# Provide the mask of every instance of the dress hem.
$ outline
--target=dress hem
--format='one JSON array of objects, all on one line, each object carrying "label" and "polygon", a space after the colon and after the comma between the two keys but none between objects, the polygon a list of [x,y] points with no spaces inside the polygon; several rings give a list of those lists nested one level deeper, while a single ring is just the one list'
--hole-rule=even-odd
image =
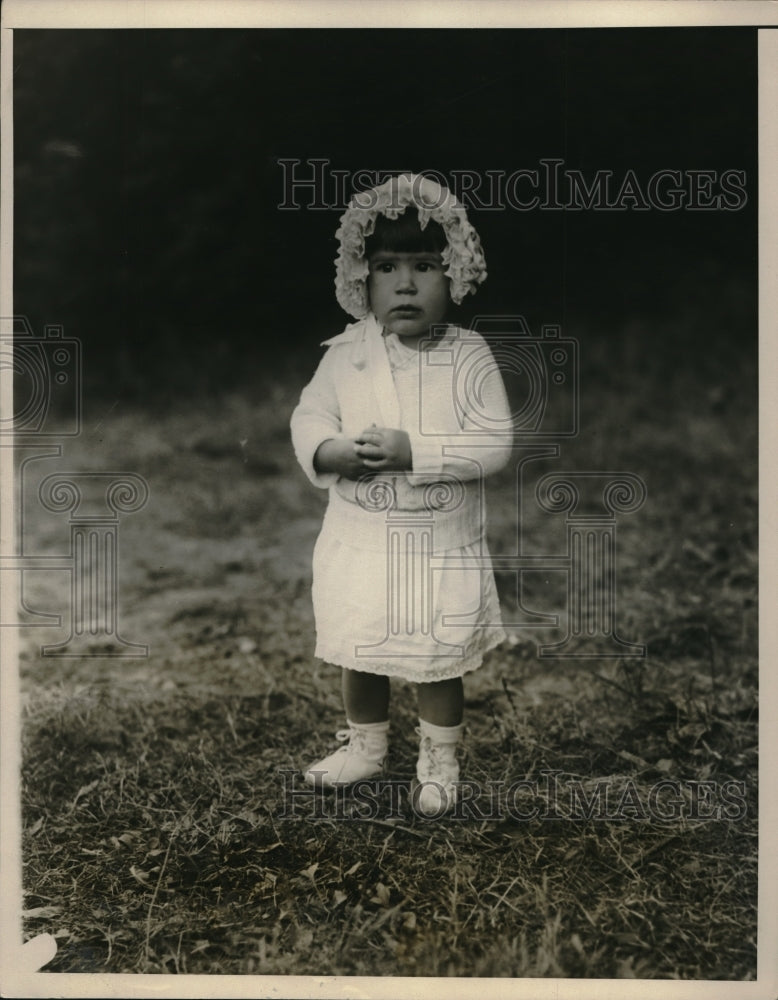
[{"label": "dress hem", "polygon": [[342,652],[333,650],[328,656],[327,650],[317,645],[314,655],[327,663],[344,668],[384,676],[393,677],[414,683],[426,683],[461,677],[480,668],[483,664],[484,655],[502,644],[507,637],[501,629],[499,634],[481,648],[465,657],[457,658],[455,662],[448,662],[435,669],[428,667],[422,672],[403,669],[403,660],[407,661],[407,657],[395,657],[398,662],[369,658],[358,659],[344,656]]}]

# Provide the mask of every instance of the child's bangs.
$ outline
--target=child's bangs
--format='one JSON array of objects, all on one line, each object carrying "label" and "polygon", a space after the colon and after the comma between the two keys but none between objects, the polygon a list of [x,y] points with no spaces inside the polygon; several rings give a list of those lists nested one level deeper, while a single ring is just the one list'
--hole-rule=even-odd
[{"label": "child's bangs", "polygon": [[442,225],[430,219],[423,231],[419,225],[417,209],[409,207],[396,219],[390,219],[382,215],[376,217],[374,232],[365,240],[365,256],[369,258],[379,252],[402,253],[442,253],[448,244]]}]

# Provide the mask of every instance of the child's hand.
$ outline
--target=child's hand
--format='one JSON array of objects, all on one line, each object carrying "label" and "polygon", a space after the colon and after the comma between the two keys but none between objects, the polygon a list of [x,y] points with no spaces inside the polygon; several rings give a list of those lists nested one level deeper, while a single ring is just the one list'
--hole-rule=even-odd
[{"label": "child's hand", "polygon": [[356,441],[352,439],[326,439],[317,449],[314,458],[314,469],[320,473],[333,473],[350,480],[357,480],[369,473],[357,451],[358,446]]},{"label": "child's hand", "polygon": [[402,430],[372,426],[358,435],[356,452],[367,469],[383,472],[396,471],[406,471],[412,469],[412,452],[409,435]]}]

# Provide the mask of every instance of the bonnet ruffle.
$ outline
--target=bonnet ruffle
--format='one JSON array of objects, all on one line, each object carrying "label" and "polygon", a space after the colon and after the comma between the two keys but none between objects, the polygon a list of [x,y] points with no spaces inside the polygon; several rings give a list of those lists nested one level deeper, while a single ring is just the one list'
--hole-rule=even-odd
[{"label": "bonnet ruffle", "polygon": [[468,220],[464,207],[451,192],[430,178],[413,174],[403,174],[392,178],[381,185],[355,194],[341,218],[336,237],[340,243],[336,261],[336,296],[341,307],[356,319],[362,319],[369,311],[367,288],[368,263],[365,257],[365,241],[374,231],[376,218],[380,214],[395,220],[411,204],[417,208],[420,227],[424,229],[430,219],[442,225],[448,244],[442,254],[446,275],[450,280],[450,296],[459,305],[466,295],[474,292],[487,275],[485,258],[478,235]]}]

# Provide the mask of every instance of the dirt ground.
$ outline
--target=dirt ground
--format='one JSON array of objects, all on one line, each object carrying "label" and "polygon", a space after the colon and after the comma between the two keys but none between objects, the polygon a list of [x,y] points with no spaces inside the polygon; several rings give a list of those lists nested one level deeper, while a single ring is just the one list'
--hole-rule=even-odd
[{"label": "dirt ground", "polygon": [[[125,472],[142,477],[150,492],[145,506],[118,519],[118,606],[121,637],[149,648],[146,657],[108,657],[99,636],[90,657],[40,656],[40,644],[67,640],[71,611],[69,572],[61,569],[24,573],[26,608],[62,616],[62,627],[20,629],[24,740],[25,903],[28,933],[54,932],[60,948],[51,971],[205,972],[527,976],[532,975],[752,978],[755,972],[756,671],[757,667],[755,426],[747,397],[739,391],[753,373],[730,373],[730,383],[698,383],[688,370],[668,379],[648,373],[651,396],[611,384],[582,402],[582,434],[533,471],[623,470],[644,480],[649,497],[639,511],[619,517],[617,621],[622,638],[649,646],[646,658],[540,659],[536,640],[557,641],[567,629],[564,579],[549,572],[528,575],[521,601],[533,610],[561,613],[559,627],[541,632],[509,625],[510,637],[467,682],[467,775],[478,780],[535,779],[549,768],[586,784],[602,776],[621,790],[631,781],[643,796],[657,780],[745,782],[746,815],[734,821],[528,824],[494,821],[430,824],[414,819],[357,823],[282,823],[282,770],[297,770],[326,749],[342,723],[338,671],[314,659],[309,561],[326,500],[295,466],[287,424],[300,384],[267,381],[260,391],[142,411],[111,400],[87,408],[81,436],[64,443],[62,456],[29,463],[24,472],[24,543],[28,554],[68,552],[68,514],[41,511],[37,484],[51,472]],[[490,542],[494,553],[510,554],[518,530],[514,472],[510,467],[489,486]],[[400,778],[412,773],[415,707],[412,686],[396,682],[392,713],[397,739],[388,774]],[[550,554],[565,550],[565,520],[527,505],[521,525],[532,552]],[[497,572],[506,621],[517,622],[518,597],[511,573]]]}]

